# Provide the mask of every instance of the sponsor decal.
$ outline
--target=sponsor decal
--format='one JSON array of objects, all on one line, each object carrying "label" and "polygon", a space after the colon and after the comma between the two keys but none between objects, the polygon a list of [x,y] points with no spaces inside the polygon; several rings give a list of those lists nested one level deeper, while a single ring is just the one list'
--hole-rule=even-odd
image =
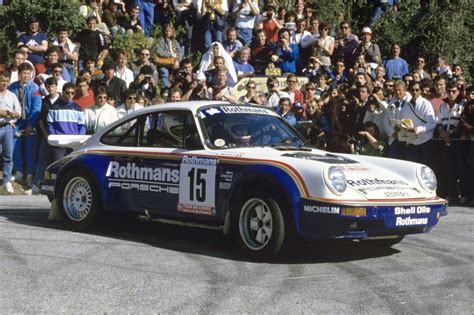
[{"label": "sponsor decal", "polygon": [[139,166],[135,163],[130,163],[122,164],[116,161],[111,161],[107,169],[106,176],[108,179],[108,188],[119,188],[123,190],[136,190],[154,192],[161,192],[173,194],[178,194],[179,170],[161,167],[157,167]]},{"label": "sponsor decal", "polygon": [[392,198],[396,198],[407,197],[410,195],[405,191],[385,191],[384,193],[385,197]]},{"label": "sponsor decal", "polygon": [[345,165],[341,165],[340,168],[341,168],[348,171],[369,171],[369,168],[365,166],[358,164],[347,164]]},{"label": "sponsor decal", "polygon": [[423,214],[428,214],[431,212],[431,208],[428,206],[412,206],[408,207],[395,207],[394,210],[394,215],[398,215]]},{"label": "sponsor decal", "polygon": [[222,189],[227,190],[231,189],[231,183],[227,182],[220,182],[219,184],[219,188]]},{"label": "sponsor decal", "polygon": [[211,207],[195,205],[183,204],[178,204],[177,209],[178,212],[191,213],[195,214],[208,215],[215,215],[215,208]]},{"label": "sponsor decal", "polygon": [[428,224],[428,218],[412,218],[409,216],[410,217],[401,218],[403,217],[398,217],[397,216],[395,225],[398,226],[405,226],[420,225],[424,225]]},{"label": "sponsor decal", "polygon": [[106,177],[112,178],[123,179],[128,179],[150,181],[158,182],[179,183],[179,170],[175,169],[156,167],[137,166],[136,163],[132,163],[128,162],[125,166],[116,161],[110,161],[106,174]]},{"label": "sponsor decal", "polygon": [[54,186],[52,185],[41,185],[41,191],[45,191],[54,192]]},{"label": "sponsor decal", "polygon": [[400,180],[384,180],[375,178],[373,179],[367,179],[351,180],[347,180],[347,184],[353,187],[362,186],[373,186],[388,185],[392,186],[401,185],[408,185],[408,183],[406,183]]},{"label": "sponsor decal", "polygon": [[328,206],[322,206],[308,205],[304,205],[302,209],[306,212],[318,213],[331,214],[340,214],[340,207]]},{"label": "sponsor decal", "polygon": [[181,163],[186,164],[205,165],[213,165],[213,166],[217,165],[217,159],[211,158],[200,157],[192,156],[184,156]]},{"label": "sponsor decal", "polygon": [[259,108],[240,106],[225,106],[227,107],[222,107],[220,108],[224,113],[229,114],[237,113],[256,114],[261,114],[272,115],[273,111],[270,110],[265,108]]},{"label": "sponsor decal", "polygon": [[199,157],[193,156],[184,156],[180,165],[179,188],[179,200],[177,208],[178,212],[184,212],[198,214],[211,215],[215,215],[215,201],[216,179],[216,171],[218,160],[214,158]]},{"label": "sponsor decal", "polygon": [[265,108],[258,108],[242,106],[223,106],[221,107],[217,107],[207,108],[200,111],[200,117],[203,118],[219,114],[234,114],[238,113],[249,114],[258,114],[271,115],[275,115],[273,111]]},{"label": "sponsor decal", "polygon": [[302,152],[299,152],[295,153],[288,153],[281,155],[287,157],[301,158],[300,159],[316,161],[325,163],[336,164],[346,164],[359,163],[355,161],[341,156],[340,156],[329,154],[325,154],[325,155],[309,153]]}]

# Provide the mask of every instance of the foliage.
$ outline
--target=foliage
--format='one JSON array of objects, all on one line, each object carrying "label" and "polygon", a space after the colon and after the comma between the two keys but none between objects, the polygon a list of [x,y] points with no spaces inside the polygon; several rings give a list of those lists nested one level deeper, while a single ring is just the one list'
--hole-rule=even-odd
[{"label": "foliage", "polygon": [[373,30],[376,35],[374,40],[380,45],[383,52],[387,55],[392,44],[398,42],[402,49],[402,55],[409,63],[413,64],[419,54],[423,54],[430,66],[435,66],[439,54],[445,55],[447,64],[460,64],[463,68],[466,79],[472,79],[474,71],[474,55],[472,54],[474,39],[472,31],[474,24],[473,10],[469,0],[443,1],[432,3],[430,7],[420,7],[419,1],[404,1],[404,6],[397,12],[391,12],[384,15],[379,23],[375,25]]},{"label": "foliage", "polygon": [[55,38],[55,32],[59,26],[66,26],[73,32],[77,31],[84,26],[84,19],[78,14],[80,4],[78,0],[13,0],[9,5],[5,6],[4,10],[0,11],[0,30],[3,30],[8,38],[9,44],[5,45],[4,43],[0,44],[1,55],[8,53],[7,48],[16,46],[16,42],[18,34],[27,29],[27,21],[33,15],[40,20],[40,30],[46,30],[50,39]]},{"label": "foliage", "polygon": [[114,52],[121,50],[125,51],[129,60],[135,60],[136,55],[139,49],[145,47],[151,49],[153,45],[153,39],[147,39],[142,32],[132,33],[127,32],[124,37],[118,36],[114,38],[111,48]]},{"label": "foliage", "polygon": [[[460,64],[463,68],[466,79],[470,80],[474,78],[474,35],[474,12],[471,0],[449,0],[432,1],[428,7],[422,7],[419,0],[406,0],[399,2],[397,11],[388,11],[382,17],[372,28],[374,36],[373,41],[377,43],[381,48],[383,56],[389,56],[390,48],[393,43],[400,43],[402,50],[402,55],[410,64],[414,64],[418,54],[423,53],[430,67],[435,65],[439,54],[445,55],[448,64]],[[334,25],[343,20],[350,22],[353,30],[356,34],[368,23],[376,1],[353,0],[353,1],[310,0],[305,2],[307,6],[315,9],[317,18],[321,21]]]}]

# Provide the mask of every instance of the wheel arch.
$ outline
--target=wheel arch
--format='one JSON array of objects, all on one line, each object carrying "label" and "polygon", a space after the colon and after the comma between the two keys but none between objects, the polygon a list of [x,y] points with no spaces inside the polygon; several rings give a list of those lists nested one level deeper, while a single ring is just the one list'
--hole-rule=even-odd
[{"label": "wheel arch", "polygon": [[81,163],[74,162],[76,163],[71,163],[66,165],[62,168],[57,176],[57,179],[55,183],[54,192],[54,197],[56,200],[57,196],[58,187],[65,184],[63,179],[65,174],[70,171],[77,171],[84,172],[84,174],[94,181],[94,183],[97,188],[99,195],[100,204],[103,210],[104,208],[104,204],[102,196],[102,190],[99,182],[93,171]]},{"label": "wheel arch", "polygon": [[300,196],[297,196],[297,203],[295,203],[295,197],[290,194],[290,189],[272,175],[268,174],[255,172],[246,174],[239,178],[231,192],[226,205],[226,218],[225,222],[224,233],[227,234],[230,232],[230,224],[231,220],[229,219],[232,214],[233,207],[248,191],[259,191],[267,194],[278,202],[283,213],[287,228],[291,231],[298,229],[298,222],[296,216],[298,212],[298,207]]}]

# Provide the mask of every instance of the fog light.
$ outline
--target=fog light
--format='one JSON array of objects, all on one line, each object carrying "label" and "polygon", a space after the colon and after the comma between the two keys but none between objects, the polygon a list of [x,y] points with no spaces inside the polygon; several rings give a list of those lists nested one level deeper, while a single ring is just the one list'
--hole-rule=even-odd
[{"label": "fog light", "polygon": [[366,208],[343,208],[341,214],[342,215],[346,216],[361,217],[366,216],[367,214]]},{"label": "fog light", "polygon": [[45,171],[44,174],[44,180],[50,180],[50,173],[47,171]]}]

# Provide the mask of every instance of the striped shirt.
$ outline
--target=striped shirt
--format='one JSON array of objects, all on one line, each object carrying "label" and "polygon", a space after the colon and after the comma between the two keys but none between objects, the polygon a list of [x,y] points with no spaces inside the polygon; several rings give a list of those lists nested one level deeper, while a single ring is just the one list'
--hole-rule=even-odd
[{"label": "striped shirt", "polygon": [[47,121],[48,134],[86,134],[85,121],[84,114],[80,106],[73,101],[69,102],[64,100],[59,101],[54,103],[48,112]]}]

